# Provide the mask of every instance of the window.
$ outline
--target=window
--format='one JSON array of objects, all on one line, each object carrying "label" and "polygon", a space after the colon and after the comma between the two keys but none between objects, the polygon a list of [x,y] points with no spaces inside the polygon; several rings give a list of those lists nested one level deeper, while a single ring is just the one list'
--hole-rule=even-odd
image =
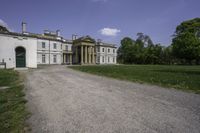
[{"label": "window", "polygon": [[46,61],[45,54],[43,54],[42,57],[42,63],[45,63]]},{"label": "window", "polygon": [[104,63],[104,55],[102,58],[102,62]]},{"label": "window", "polygon": [[55,42],[54,45],[54,49],[57,49],[57,46]]},{"label": "window", "polygon": [[102,52],[104,52],[104,48],[102,48]]},{"label": "window", "polygon": [[99,48],[98,46],[97,51],[100,52],[100,47]]},{"label": "window", "polygon": [[98,56],[97,61],[99,64],[100,60],[100,56]]},{"label": "window", "polygon": [[45,48],[45,42],[42,42],[42,48]]},{"label": "window", "polygon": [[56,63],[57,61],[57,56],[55,55],[53,55],[53,62]]},{"label": "window", "polygon": [[115,53],[115,49],[113,49],[113,53]]},{"label": "window", "polygon": [[110,49],[108,49],[108,53],[110,53]]},{"label": "window", "polygon": [[113,56],[113,64],[115,62],[115,58]]},{"label": "window", "polygon": [[108,57],[108,64],[110,61],[110,57]]},{"label": "window", "polygon": [[68,51],[68,45],[66,45],[65,48],[66,51]]}]

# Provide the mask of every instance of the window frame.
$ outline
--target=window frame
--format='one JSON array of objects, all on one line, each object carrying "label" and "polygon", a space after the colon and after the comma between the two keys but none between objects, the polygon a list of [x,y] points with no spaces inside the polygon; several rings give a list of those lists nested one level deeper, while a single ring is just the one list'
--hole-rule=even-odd
[{"label": "window frame", "polygon": [[57,55],[53,55],[53,63],[57,63]]},{"label": "window frame", "polygon": [[104,55],[103,57],[102,55],[102,63],[104,63],[105,59]]},{"label": "window frame", "polygon": [[65,50],[68,51],[69,49],[68,45],[65,45]]},{"label": "window frame", "polygon": [[55,43],[53,43],[53,48],[56,49],[57,49],[57,44]]},{"label": "window frame", "polygon": [[46,47],[46,43],[44,42],[42,42],[42,48],[45,49]]},{"label": "window frame", "polygon": [[42,63],[46,63],[46,55],[44,54],[42,54]]}]

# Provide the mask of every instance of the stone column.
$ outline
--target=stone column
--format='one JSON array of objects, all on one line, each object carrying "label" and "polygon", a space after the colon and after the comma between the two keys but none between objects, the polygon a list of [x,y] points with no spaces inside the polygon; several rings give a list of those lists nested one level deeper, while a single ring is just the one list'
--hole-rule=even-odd
[{"label": "stone column", "polygon": [[95,58],[94,51],[94,47],[92,47],[92,63],[95,64]]},{"label": "stone column", "polygon": [[78,63],[78,46],[76,46],[76,58],[75,56],[76,60],[75,58],[76,61],[74,62]]},{"label": "stone column", "polygon": [[72,54],[70,54],[70,64],[72,64]]},{"label": "stone column", "polygon": [[88,47],[88,52],[89,60],[89,64],[91,64],[91,47]]},{"label": "stone column", "polygon": [[63,54],[63,59],[64,57],[63,61],[64,65],[66,62],[66,54]]},{"label": "stone column", "polygon": [[85,63],[83,61],[83,45],[81,45],[81,64]]},{"label": "stone column", "polygon": [[87,58],[88,54],[87,50],[87,46],[85,46],[85,64],[87,64]]}]

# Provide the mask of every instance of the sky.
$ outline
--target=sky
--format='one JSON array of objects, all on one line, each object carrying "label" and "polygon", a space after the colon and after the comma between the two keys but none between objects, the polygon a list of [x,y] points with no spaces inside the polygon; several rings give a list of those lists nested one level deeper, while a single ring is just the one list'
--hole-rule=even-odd
[{"label": "sky", "polygon": [[60,28],[61,34],[65,39],[71,39],[72,34],[76,34],[80,37],[85,35],[89,35],[96,39],[100,39],[106,42],[120,45],[120,40],[125,37],[130,37],[133,39],[137,38],[136,33],[141,32],[150,36],[154,43],[159,43],[166,46],[171,45],[172,36],[174,33],[177,25],[178,25],[183,21],[198,17],[200,17],[200,0],[1,0],[0,9],[0,24],[6,26],[12,31],[17,32],[21,32],[21,25],[22,21],[27,23],[27,31],[34,33],[43,33],[44,30],[50,30],[55,31]]}]

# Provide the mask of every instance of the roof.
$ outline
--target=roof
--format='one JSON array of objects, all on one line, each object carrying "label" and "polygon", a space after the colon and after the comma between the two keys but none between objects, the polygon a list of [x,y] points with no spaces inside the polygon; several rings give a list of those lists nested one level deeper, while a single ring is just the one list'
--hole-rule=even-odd
[{"label": "roof", "polygon": [[10,32],[6,31],[8,32],[4,31],[1,31],[0,29],[0,34],[2,34],[16,36],[28,37],[40,39],[50,40],[54,41],[58,41],[66,43],[72,43],[72,40],[68,40],[63,38],[63,37],[54,36],[50,35],[42,34],[28,33],[29,32],[23,33]]},{"label": "roof", "polygon": [[103,42],[98,42],[97,41],[96,46],[101,46],[108,47],[117,48],[115,44],[111,44]]},{"label": "roof", "polygon": [[95,39],[91,38],[88,34],[87,36],[84,36],[79,38],[73,41],[76,42],[83,42],[96,43]]}]

